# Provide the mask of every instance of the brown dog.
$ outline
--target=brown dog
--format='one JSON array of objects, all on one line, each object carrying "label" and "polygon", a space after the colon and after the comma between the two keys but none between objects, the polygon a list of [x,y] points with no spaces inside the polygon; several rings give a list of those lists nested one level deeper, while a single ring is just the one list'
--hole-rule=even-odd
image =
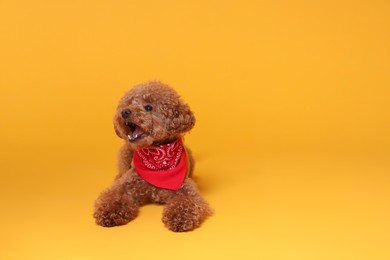
[{"label": "brown dog", "polygon": [[206,202],[201,196],[194,182],[190,177],[193,171],[194,161],[190,152],[182,143],[182,135],[193,127],[195,123],[195,118],[188,105],[183,103],[176,92],[168,86],[158,81],[151,81],[136,86],[126,93],[119,103],[114,119],[114,124],[117,135],[126,141],[119,152],[119,173],[111,187],[101,193],[95,204],[94,216],[97,224],[107,227],[126,224],[136,217],[140,206],[149,203],[165,204],[162,220],[167,227],[174,231],[188,231],[198,227],[205,218],[211,214],[211,210]]}]

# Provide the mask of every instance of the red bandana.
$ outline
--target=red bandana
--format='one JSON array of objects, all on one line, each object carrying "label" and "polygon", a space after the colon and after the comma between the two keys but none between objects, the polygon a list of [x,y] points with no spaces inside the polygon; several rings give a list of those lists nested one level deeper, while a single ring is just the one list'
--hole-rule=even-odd
[{"label": "red bandana", "polygon": [[147,148],[136,150],[133,157],[133,162],[138,175],[143,179],[149,183],[160,188],[174,190],[178,190],[182,185],[186,176],[187,168],[187,159],[185,150],[181,138],[179,138],[172,143],[149,147]]}]

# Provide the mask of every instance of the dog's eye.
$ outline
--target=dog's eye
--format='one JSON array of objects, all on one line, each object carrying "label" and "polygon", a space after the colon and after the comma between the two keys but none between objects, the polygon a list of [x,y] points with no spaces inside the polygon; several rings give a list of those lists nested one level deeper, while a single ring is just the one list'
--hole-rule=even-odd
[{"label": "dog's eye", "polygon": [[153,107],[150,105],[146,105],[145,104],[144,109],[149,112],[153,110]]}]

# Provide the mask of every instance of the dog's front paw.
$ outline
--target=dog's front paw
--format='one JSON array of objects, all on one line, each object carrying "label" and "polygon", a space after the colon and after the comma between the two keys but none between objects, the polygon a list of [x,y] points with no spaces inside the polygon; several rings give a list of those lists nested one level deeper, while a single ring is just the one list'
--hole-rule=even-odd
[{"label": "dog's front paw", "polygon": [[179,197],[174,199],[166,205],[163,212],[163,216],[162,220],[165,225],[171,230],[177,232],[189,231],[199,227],[201,223],[208,213],[208,209],[202,208],[208,205],[198,204],[195,200],[185,197]]},{"label": "dog's front paw", "polygon": [[97,224],[105,227],[109,227],[127,224],[127,223],[136,218],[138,211],[138,205],[135,204],[130,196],[124,196],[119,199],[121,200],[116,200],[112,201],[112,199],[107,198],[100,198],[96,201],[95,210],[93,215],[95,219]]}]

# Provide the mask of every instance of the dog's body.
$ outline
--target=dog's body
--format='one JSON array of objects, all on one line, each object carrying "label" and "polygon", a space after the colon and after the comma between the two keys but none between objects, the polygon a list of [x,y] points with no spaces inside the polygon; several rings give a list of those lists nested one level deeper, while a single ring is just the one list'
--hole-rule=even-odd
[{"label": "dog's body", "polygon": [[[119,151],[118,166],[118,174],[112,186],[103,192],[96,201],[94,214],[97,224],[107,227],[126,224],[136,217],[140,206],[150,203],[165,204],[162,220],[167,227],[174,231],[188,231],[198,227],[205,218],[211,214],[211,210],[206,202],[201,196],[191,177],[194,167],[194,160],[189,148],[178,150],[178,158],[174,160],[169,157],[172,152],[172,146],[177,144],[183,134],[191,129],[195,123],[195,118],[188,106],[182,102],[176,92],[168,86],[156,81],[152,81],[133,87],[120,101],[114,119],[115,130],[118,136],[126,141]],[[134,156],[139,155],[141,151],[151,155],[150,160],[158,159],[163,169],[158,169],[145,160],[138,160],[136,165]],[[169,185],[165,187],[167,180],[160,181],[165,171],[181,183],[175,186]],[[145,171],[152,176],[155,174],[159,181],[155,182],[151,181],[141,173],[142,162],[146,163]],[[182,169],[179,177],[175,171],[180,163]],[[187,162],[179,159],[180,154]],[[171,165],[169,169],[163,166],[167,164]],[[163,147],[170,149],[167,153]],[[158,151],[157,157],[152,153]]]}]

